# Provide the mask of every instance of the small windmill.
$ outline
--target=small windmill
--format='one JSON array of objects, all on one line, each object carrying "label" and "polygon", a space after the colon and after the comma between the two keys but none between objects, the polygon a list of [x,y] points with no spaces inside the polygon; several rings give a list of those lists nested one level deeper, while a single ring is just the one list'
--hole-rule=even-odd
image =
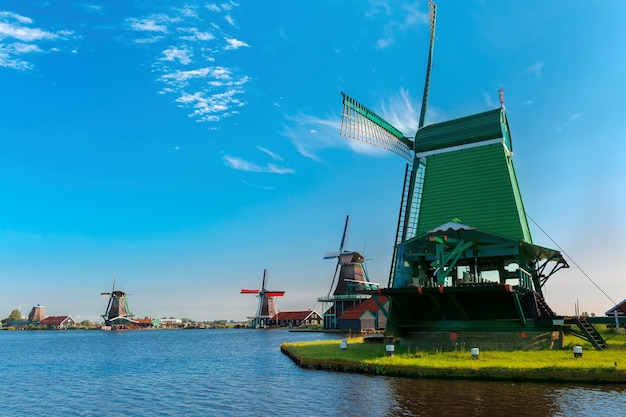
[{"label": "small windmill", "polygon": [[377,289],[379,284],[370,282],[365,265],[365,258],[358,252],[343,249],[348,241],[350,215],[347,215],[345,224],[339,248],[337,252],[327,252],[323,259],[337,259],[337,263],[330,288],[327,296],[318,298],[318,301],[323,303],[324,315],[324,327],[327,329],[337,329],[339,316],[349,308],[354,308],[364,301],[371,297],[371,293],[366,293]]},{"label": "small windmill", "polygon": [[[337,259],[337,263],[329,291],[328,296],[333,292],[333,295],[344,295],[354,290],[363,289],[367,283],[369,288],[374,283],[370,283],[365,266],[365,258],[358,252],[343,249],[348,239],[350,216],[347,214],[345,224],[339,248],[337,252],[326,252],[323,259]],[[334,292],[333,289],[336,280],[337,282]],[[336,279],[339,272],[339,280]]]},{"label": "small windmill", "polygon": [[252,319],[252,327],[266,327],[271,318],[276,315],[276,305],[275,298],[284,296],[285,291],[270,291],[266,289],[266,285],[268,276],[268,270],[264,269],[261,289],[242,289],[240,294],[256,294],[259,301],[256,316],[247,318]]},{"label": "small windmill", "polygon": [[115,290],[116,279],[116,275],[114,275],[113,287],[111,292],[102,292],[101,297],[109,297],[109,299],[105,314],[102,315],[106,326],[110,326],[132,321],[133,314],[130,312],[126,298],[126,293],[119,290]]}]

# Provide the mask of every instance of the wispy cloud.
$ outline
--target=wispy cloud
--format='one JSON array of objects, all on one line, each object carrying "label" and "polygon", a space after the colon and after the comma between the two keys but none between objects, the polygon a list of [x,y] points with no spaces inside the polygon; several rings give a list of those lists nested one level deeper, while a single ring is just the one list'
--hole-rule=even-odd
[{"label": "wispy cloud", "polygon": [[215,39],[215,35],[210,32],[205,31],[201,31],[197,28],[193,27],[184,27],[176,29],[183,34],[180,38],[180,40],[185,41],[209,41]]},{"label": "wispy cloud", "polygon": [[241,182],[251,187],[263,190],[270,191],[274,189],[274,187],[268,186],[264,186],[256,184],[243,180]]},{"label": "wispy cloud", "polygon": [[155,16],[148,18],[139,19],[135,18],[129,18],[128,23],[131,29],[135,31],[144,32],[160,32],[164,33],[167,32],[167,25],[161,22],[167,17],[160,15],[162,16]]},{"label": "wispy cloud", "polygon": [[192,62],[191,58],[192,54],[188,49],[184,48],[171,47],[163,51],[164,58],[160,58],[165,61],[178,61],[181,65],[186,65]]},{"label": "wispy cloud", "polygon": [[263,147],[259,146],[256,148],[270,156],[273,160],[283,161],[283,158],[279,155]]},{"label": "wispy cloud", "polygon": [[100,14],[104,12],[105,8],[103,5],[89,4],[77,4],[77,7],[81,8],[89,13]]},{"label": "wispy cloud", "polygon": [[[325,117],[320,117],[304,114],[293,116],[288,116],[280,133],[289,139],[301,155],[319,162],[323,161],[321,155],[326,149],[341,148],[348,148],[357,153],[372,155],[390,155],[389,152],[357,140],[346,138],[339,135],[341,123],[341,116],[336,114]],[[413,101],[407,90],[401,90],[396,94],[392,96],[385,102],[378,105],[379,109],[369,108],[378,113],[381,117],[408,136],[414,136],[419,122],[419,105]],[[438,117],[436,110],[432,109],[428,112],[435,121]]]},{"label": "wispy cloud", "polygon": [[234,115],[238,113],[233,107],[238,107],[243,106],[243,102],[234,97],[241,92],[237,90],[227,90],[229,91],[211,94],[207,94],[204,92],[196,92],[192,94],[183,93],[176,101],[180,107],[193,109],[190,117],[196,117],[198,122],[209,122],[218,121],[222,118]]},{"label": "wispy cloud", "polygon": [[208,3],[205,7],[210,10],[214,12],[220,13],[221,12],[227,12],[231,10],[236,6],[238,5],[231,0],[230,1],[217,4],[218,3]]},{"label": "wispy cloud", "polygon": [[482,93],[485,101],[486,106],[492,108],[496,108],[500,107],[499,104],[496,104],[493,99],[493,96],[489,93],[487,91],[483,91]]},{"label": "wispy cloud", "polygon": [[215,20],[224,18],[235,31],[232,13],[238,5],[231,0],[220,3],[212,3],[199,6],[187,5],[181,8],[167,8],[157,13],[125,19],[127,33],[131,35],[131,40],[135,45],[147,48],[154,53],[153,70],[156,75],[155,80],[163,85],[158,93],[174,96],[173,101],[178,107],[189,109],[189,116],[200,122],[217,122],[238,113],[240,107],[245,105],[244,95],[246,84],[250,82],[250,78],[233,67],[214,65],[220,61],[221,55],[230,51],[249,46],[246,42],[237,38],[234,33],[226,33]]},{"label": "wispy cloud", "polygon": [[[28,59],[28,54],[47,52],[57,52],[63,50],[58,45],[63,42],[73,38],[75,32],[68,30],[62,30],[52,31],[37,27],[34,27],[34,20],[28,17],[8,11],[0,11],[0,66],[20,70],[28,70],[33,68],[33,64]],[[52,44],[54,45],[48,47],[44,46]]]},{"label": "wispy cloud", "polygon": [[233,169],[241,171],[261,173],[270,173],[283,175],[284,174],[294,174],[296,171],[290,168],[281,167],[275,164],[271,163],[264,165],[259,165],[253,162],[247,161],[241,158],[229,155],[225,155],[223,159],[226,164]]},{"label": "wispy cloud", "polygon": [[370,9],[365,15],[371,19],[383,18],[386,22],[380,37],[376,43],[376,47],[380,49],[384,49],[395,43],[395,38],[398,32],[403,32],[409,29],[422,25],[429,25],[429,17],[428,13],[423,11],[416,4],[407,4],[401,7],[390,7],[386,2],[376,1],[370,1]]},{"label": "wispy cloud", "polygon": [[242,41],[236,39],[230,38],[226,38],[225,40],[227,44],[225,48],[225,50],[238,49],[242,47],[248,47],[250,46],[246,43]]},{"label": "wispy cloud", "polygon": [[580,119],[583,115],[583,114],[584,113],[578,112],[571,115],[566,122],[561,125],[557,126],[556,131],[560,133],[561,132]]},{"label": "wispy cloud", "polygon": [[544,66],[544,62],[539,62],[527,67],[524,71],[524,73],[533,75],[536,77],[540,77]]}]

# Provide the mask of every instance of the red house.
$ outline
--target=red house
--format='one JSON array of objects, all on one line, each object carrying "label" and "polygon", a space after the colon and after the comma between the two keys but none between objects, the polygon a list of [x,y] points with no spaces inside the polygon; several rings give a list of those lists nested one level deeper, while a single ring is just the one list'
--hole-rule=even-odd
[{"label": "red house", "polygon": [[622,317],[626,316],[626,299],[606,312],[605,311],[605,315],[610,317],[614,317],[616,312],[618,317]]},{"label": "red house", "polygon": [[373,313],[367,310],[357,309],[352,309],[343,313],[338,320],[337,324],[339,329],[344,330],[359,331],[374,330],[376,326],[376,318]]},{"label": "red house", "polygon": [[381,295],[375,295],[370,298],[361,302],[353,307],[347,308],[337,321],[337,329],[359,331],[385,329],[387,322],[386,314],[389,308],[388,304],[389,302],[388,297]]},{"label": "red house", "polygon": [[303,325],[320,325],[322,322],[322,317],[314,310],[279,312],[270,319],[269,324],[272,325],[278,326],[299,327]]},{"label": "red house", "polygon": [[40,321],[38,325],[58,329],[62,329],[73,326],[76,324],[75,320],[70,316],[49,316]]}]

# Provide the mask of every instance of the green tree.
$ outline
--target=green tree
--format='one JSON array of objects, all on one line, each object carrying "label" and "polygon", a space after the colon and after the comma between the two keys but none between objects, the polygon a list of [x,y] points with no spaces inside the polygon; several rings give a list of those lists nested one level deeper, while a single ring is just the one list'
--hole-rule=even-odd
[{"label": "green tree", "polygon": [[21,311],[18,309],[14,309],[10,314],[5,320],[7,322],[14,321],[18,321],[22,320],[22,318]]},{"label": "green tree", "polygon": [[84,320],[80,322],[80,325],[86,328],[91,328],[95,327],[94,323],[89,320]]}]

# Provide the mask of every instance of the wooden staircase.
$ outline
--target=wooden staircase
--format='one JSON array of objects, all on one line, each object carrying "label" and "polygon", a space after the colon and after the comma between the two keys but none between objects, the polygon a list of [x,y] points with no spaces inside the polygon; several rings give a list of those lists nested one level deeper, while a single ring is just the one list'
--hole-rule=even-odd
[{"label": "wooden staircase", "polygon": [[583,317],[568,317],[565,321],[566,324],[576,325],[579,329],[571,328],[569,332],[580,338],[588,341],[598,350],[604,350],[608,348],[606,342],[593,326]]},{"label": "wooden staircase", "polygon": [[555,317],[556,313],[550,308],[541,294],[536,293],[535,295],[535,299],[538,311],[539,311],[539,316],[542,317]]}]

